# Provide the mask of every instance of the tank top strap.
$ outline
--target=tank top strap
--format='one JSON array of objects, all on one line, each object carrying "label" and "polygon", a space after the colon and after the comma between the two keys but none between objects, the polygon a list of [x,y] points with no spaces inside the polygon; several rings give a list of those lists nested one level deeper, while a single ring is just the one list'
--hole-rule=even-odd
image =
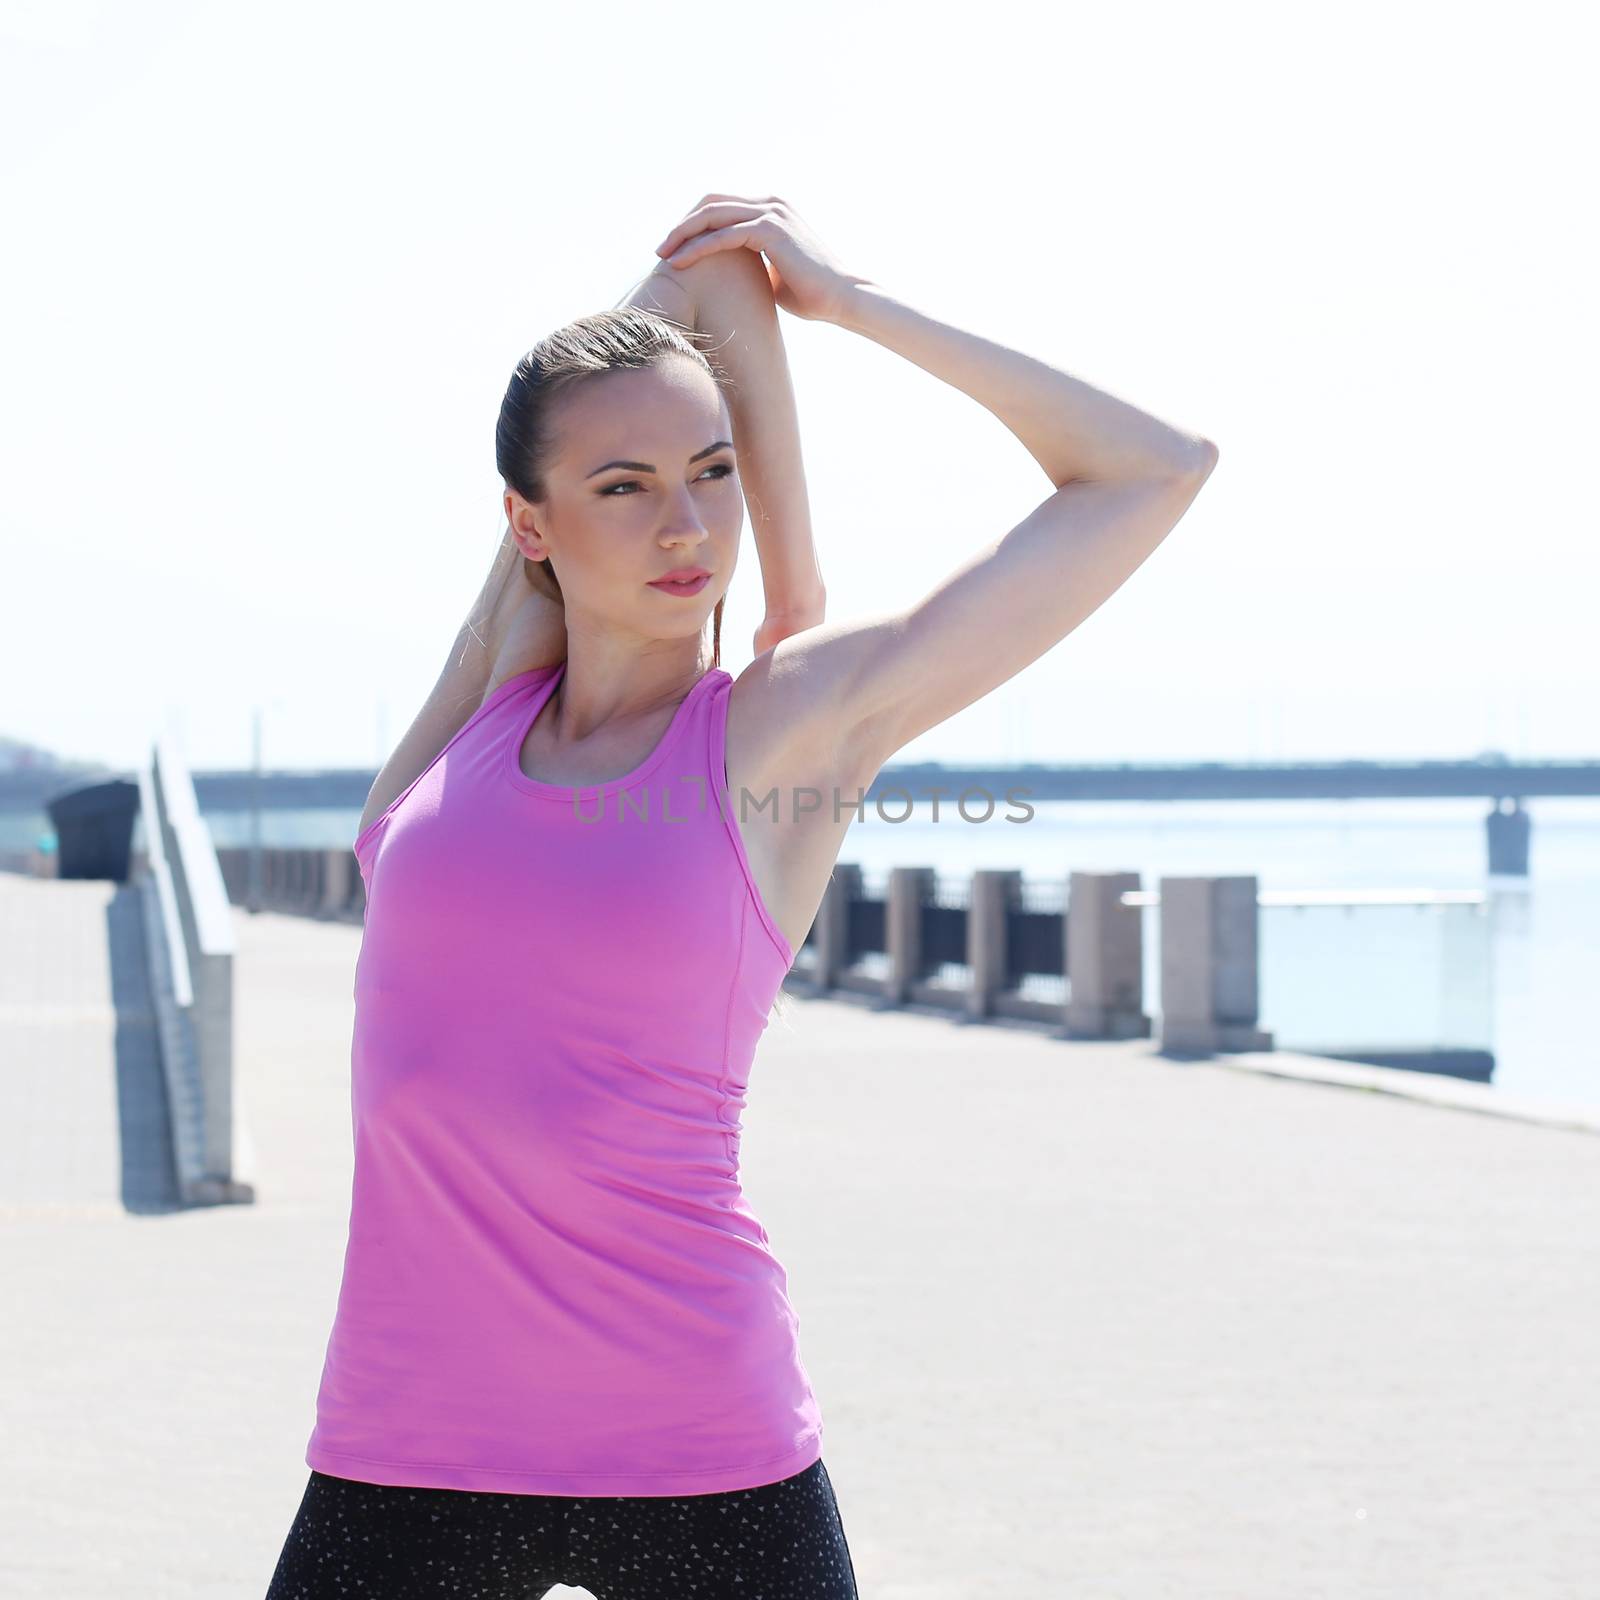
[{"label": "tank top strap", "polygon": [[[683,700],[656,748],[647,759],[646,768],[659,783],[672,787],[684,781],[708,781],[707,759],[716,730],[725,714],[724,689],[732,680],[722,669],[710,668],[697,680]],[[708,783],[705,794],[712,793]]]},{"label": "tank top strap", "polygon": [[466,743],[486,725],[496,725],[531,693],[535,693],[555,673],[556,667],[548,665],[530,669],[506,678],[485,695],[479,704],[420,772],[353,841],[352,849],[357,858],[364,882],[368,877],[369,861],[381,836],[391,820],[413,793],[442,766],[451,751]]},{"label": "tank top strap", "polygon": [[713,667],[698,678],[679,705],[654,749],[633,772],[605,787],[609,791],[620,789],[636,792],[646,791],[667,806],[709,807],[716,786],[707,761],[716,727],[720,726],[724,686],[732,682],[726,673]]},{"label": "tank top strap", "polygon": [[707,792],[720,809],[726,806],[726,748],[727,720],[733,679],[721,669],[712,669],[715,676],[719,681],[712,686],[706,698],[703,750],[706,764]]},{"label": "tank top strap", "polygon": [[485,697],[479,709],[480,713],[485,713],[525,692],[536,689],[554,675],[561,663],[559,662],[525,670],[507,677]]}]

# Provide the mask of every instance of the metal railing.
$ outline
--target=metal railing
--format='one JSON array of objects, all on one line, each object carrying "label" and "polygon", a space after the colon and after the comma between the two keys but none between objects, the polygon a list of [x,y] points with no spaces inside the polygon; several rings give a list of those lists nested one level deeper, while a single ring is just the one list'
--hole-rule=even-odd
[{"label": "metal railing", "polygon": [[179,1188],[186,1203],[251,1202],[256,1190],[247,1175],[254,1158],[238,1103],[233,1048],[233,962],[235,942],[228,895],[209,828],[200,814],[190,773],[169,737],[159,736],[139,773],[141,846],[132,857],[132,882],[140,894],[150,985],[155,1010]]}]

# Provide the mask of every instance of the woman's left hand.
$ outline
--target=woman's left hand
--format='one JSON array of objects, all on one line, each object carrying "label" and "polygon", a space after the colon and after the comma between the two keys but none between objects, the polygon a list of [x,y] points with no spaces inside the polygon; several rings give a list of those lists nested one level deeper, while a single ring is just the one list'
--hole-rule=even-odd
[{"label": "woman's left hand", "polygon": [[756,251],[766,267],[777,306],[805,320],[837,321],[851,289],[867,280],[842,269],[795,211],[778,196],[758,200],[710,193],[670,231],[655,252],[676,269],[716,251],[742,248]]}]

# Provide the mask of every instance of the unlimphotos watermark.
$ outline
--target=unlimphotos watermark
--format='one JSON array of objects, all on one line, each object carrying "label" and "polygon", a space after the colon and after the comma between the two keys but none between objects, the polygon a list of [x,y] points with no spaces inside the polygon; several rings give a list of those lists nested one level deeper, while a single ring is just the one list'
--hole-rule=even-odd
[{"label": "unlimphotos watermark", "polygon": [[[953,801],[957,819],[970,825],[998,820],[1015,824],[1033,820],[1034,808],[1024,797],[1032,791],[1011,789],[1003,797],[1004,805],[1022,808],[1023,815],[995,815],[1000,802],[986,785],[974,784],[960,788],[926,787],[916,792],[892,784],[874,794],[869,805],[865,789],[858,786],[852,798],[843,789],[803,785],[773,786],[761,795],[740,785],[736,802],[732,792],[724,792],[724,814],[740,823],[764,819],[770,823],[797,822],[831,808],[831,821],[867,822],[871,817],[888,824],[941,819],[940,803]],[[710,803],[708,780],[701,774],[686,774],[675,784],[659,784],[585,796],[583,785],[571,788],[572,813],[579,822],[589,826],[606,820],[684,823],[704,814]],[[927,801],[932,815],[920,818],[917,808]]]}]

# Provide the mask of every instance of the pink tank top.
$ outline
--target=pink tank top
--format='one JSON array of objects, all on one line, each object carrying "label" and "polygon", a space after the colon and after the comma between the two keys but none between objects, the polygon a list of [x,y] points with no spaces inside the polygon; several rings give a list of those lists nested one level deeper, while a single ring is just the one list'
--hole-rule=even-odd
[{"label": "pink tank top", "polygon": [[728,796],[723,746],[732,677],[714,668],[697,680],[656,749],[624,778],[578,789],[528,779],[519,761],[522,742],[566,664],[523,673],[500,684],[419,778],[354,841],[369,900],[356,970],[352,1059],[353,1185],[343,1275],[305,1461],[326,1474],[374,1483],[577,1496],[685,1495],[755,1487],[795,1474],[820,1458],[822,1421],[800,1354],[785,1272],[740,1188],[739,1146],[750,1064],[793,951],[760,900]]}]

